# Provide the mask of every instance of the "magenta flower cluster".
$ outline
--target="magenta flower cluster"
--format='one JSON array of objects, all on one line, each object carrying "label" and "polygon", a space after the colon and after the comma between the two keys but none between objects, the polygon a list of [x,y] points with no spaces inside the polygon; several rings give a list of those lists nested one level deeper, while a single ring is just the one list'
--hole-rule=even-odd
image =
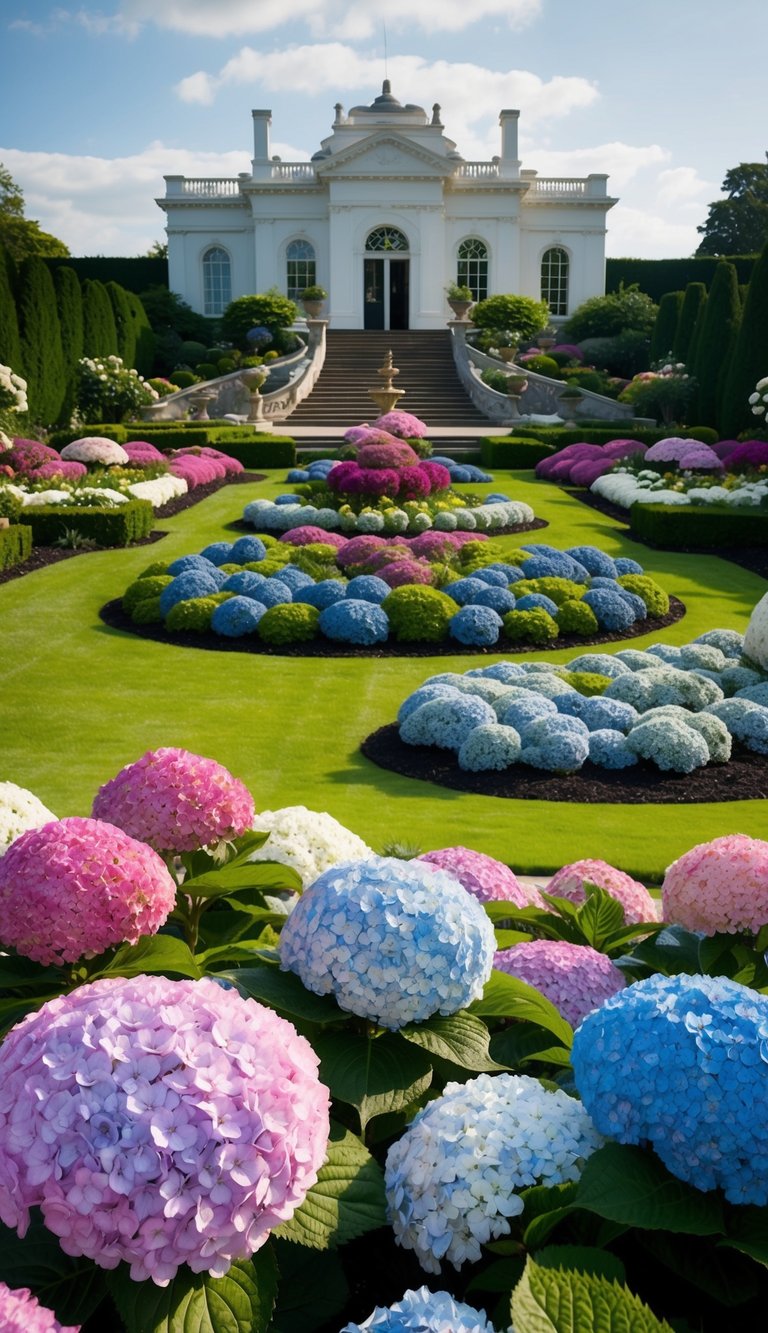
[{"label": "magenta flower cluster", "polygon": [[543,909],[545,905],[536,888],[522,885],[509,867],[496,859],[463,846],[453,846],[422,854],[418,860],[446,871],[459,881],[467,891],[480,901],[508,900],[518,907],[535,906]]},{"label": "magenta flower cluster", "polygon": [[494,964],[495,968],[528,983],[541,992],[573,1027],[579,1026],[585,1016],[627,985],[624,976],[607,956],[590,947],[559,940],[540,939],[523,942],[496,953]]},{"label": "magenta flower cluster", "polygon": [[579,906],[586,901],[586,884],[593,884],[601,888],[623,906],[625,923],[655,922],[660,919],[659,904],[641,883],[603,860],[586,858],[566,865],[556,872],[547,885],[547,892],[558,897],[566,898]]},{"label": "magenta flower cluster", "polygon": [[385,469],[390,468],[399,468],[418,465],[419,459],[417,453],[404,441],[393,439],[392,443],[382,444],[364,444],[359,447],[356,460],[361,468]]},{"label": "magenta flower cluster", "polygon": [[328,531],[312,525],[301,525],[288,531],[280,536],[279,540],[294,545],[304,545],[312,543],[321,543],[334,546],[338,550],[346,546],[349,539],[341,534]]},{"label": "magenta flower cluster", "polygon": [[48,823],[24,833],[11,844],[0,863],[0,942],[43,965],[71,963],[86,955],[96,955],[121,942],[135,944],[142,935],[153,934],[163,925],[175,905],[176,885],[161,857],[150,847],[110,824],[91,819],[74,817]]},{"label": "magenta flower cluster", "polygon": [[755,440],[741,442],[728,454],[725,465],[729,472],[741,471],[746,468],[753,468],[768,467],[768,443]]},{"label": "magenta flower cluster", "polygon": [[440,532],[431,529],[408,541],[411,553],[429,560],[439,559],[451,554],[462,547],[467,541],[488,541],[487,535],[479,532]]},{"label": "magenta flower cluster", "polygon": [[161,747],[122,769],[115,777],[99,789],[93,804],[93,816],[110,822],[161,852],[189,852],[240,836],[251,826],[255,811],[253,799],[245,786],[217,762],[174,747]]},{"label": "magenta flower cluster", "polygon": [[328,474],[328,486],[338,495],[358,495],[379,498],[385,496],[402,500],[423,498],[433,493],[447,490],[450,486],[450,473],[441,464],[426,462],[405,466],[399,469],[392,467],[365,467],[356,461],[347,461],[334,466]]},{"label": "magenta flower cluster", "polygon": [[0,1282],[0,1328],[3,1333],[79,1333],[80,1326],[64,1326],[57,1320],[53,1311],[41,1305],[27,1288],[11,1289],[4,1283]]},{"label": "magenta flower cluster", "polygon": [[372,427],[388,432],[397,437],[405,439],[411,439],[424,438],[428,432],[426,423],[414,415],[403,410],[394,409],[376,419]]},{"label": "magenta flower cluster", "polygon": [[399,587],[409,584],[432,585],[435,578],[435,569],[426,561],[421,561],[404,557],[385,564],[376,571],[379,577],[385,581],[391,588]]},{"label": "magenta flower cluster", "polygon": [[345,442],[359,448],[368,445],[388,445],[400,443],[398,437],[384,429],[379,429],[376,425],[363,424],[349,428],[342,437]]},{"label": "magenta flower cluster", "polygon": [[51,1001],[15,1027],[0,1048],[0,1219],[23,1237],[35,1206],[68,1255],[86,1255],[105,1269],[129,1262],[132,1278],[167,1286],[181,1265],[221,1277],[235,1259],[248,1257],[264,1244],[271,1229],[290,1218],[315,1181],[326,1152],[329,1129],[328,1093],[317,1077],[318,1061],[308,1042],[274,1012],[210,981],[173,981],[158,975],[129,979],[103,979]]},{"label": "magenta flower cluster", "polygon": [[768,921],[768,842],[741,834],[729,834],[696,846],[677,859],[667,870],[662,888],[662,897],[665,920],[705,934],[748,932],[755,935]]}]

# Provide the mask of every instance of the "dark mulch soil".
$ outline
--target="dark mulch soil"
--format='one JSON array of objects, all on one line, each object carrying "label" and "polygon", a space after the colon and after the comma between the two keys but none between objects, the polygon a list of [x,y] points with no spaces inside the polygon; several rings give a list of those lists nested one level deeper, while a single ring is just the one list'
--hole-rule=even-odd
[{"label": "dark mulch soil", "polygon": [[[232,651],[281,656],[304,657],[357,657],[374,658],[397,657],[430,657],[468,655],[497,655],[501,652],[508,656],[533,651],[544,651],[540,645],[501,643],[489,648],[465,646],[455,641],[419,644],[390,642],[369,647],[338,643],[322,638],[294,645],[274,646],[264,644],[255,635],[233,639],[211,633],[169,633],[162,624],[136,625],[124,611],[120,600],[114,600],[102,607],[99,614],[103,622],[113,628],[147,638],[180,646],[220,651]],[[637,622],[630,630],[617,633],[606,633],[591,639],[583,639],[574,635],[560,636],[551,647],[579,650],[591,645],[624,640],[661,629],[681,619],[685,613],[685,605],[672,596],[670,613],[666,616]]]},{"label": "dark mulch soil", "polygon": [[[0,571],[0,585],[35,571],[69,558],[107,549],[126,549],[121,547],[105,547],[73,549],[50,546],[35,546],[27,560],[8,569]],[[199,486],[183,495],[169,501],[154,512],[157,519],[170,517],[193,506],[227,485],[258,482],[264,480],[265,474],[243,472]],[[157,531],[131,545],[138,546],[153,544],[166,536],[165,532]]]},{"label": "dark mulch soil", "polygon": [[363,742],[361,752],[379,767],[412,778],[455,790],[510,799],[533,799],[558,802],[643,804],[648,803],[678,804],[765,799],[768,795],[768,756],[757,755],[735,744],[731,760],[725,765],[712,765],[684,775],[664,773],[646,760],[627,770],[610,771],[588,762],[576,774],[558,775],[517,764],[501,772],[470,773],[460,769],[453,752],[433,747],[410,746],[401,741],[396,723],[376,731]]},{"label": "dark mulch soil", "polygon": [[[753,546],[723,547],[690,546],[683,548],[675,548],[675,552],[711,555],[728,560],[768,580],[768,547]],[[560,487],[571,497],[607,516],[628,525],[628,511],[594,494],[588,490],[564,486]],[[647,549],[662,549],[640,538],[627,528],[626,537]]]}]

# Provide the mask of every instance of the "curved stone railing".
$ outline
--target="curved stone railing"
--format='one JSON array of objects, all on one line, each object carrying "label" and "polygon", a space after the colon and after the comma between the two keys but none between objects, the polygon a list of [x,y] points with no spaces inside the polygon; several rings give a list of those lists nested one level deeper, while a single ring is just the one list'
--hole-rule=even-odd
[{"label": "curved stone railing", "polygon": [[635,419],[630,406],[585,389],[581,390],[583,397],[575,411],[566,407],[561,397],[565,385],[563,381],[555,380],[520,367],[506,366],[507,373],[515,368],[525,373],[527,388],[523,397],[526,411],[520,412],[516,403],[507,396],[490,388],[480,378],[482,371],[489,368],[499,370],[505,368],[497,359],[490,357],[468,344],[466,338],[467,330],[473,326],[467,321],[453,320],[448,322],[451,330],[454,360],[460,380],[476,407],[494,423],[507,425],[522,420],[529,415],[559,416],[562,420],[580,416],[593,420]]},{"label": "curved stone railing", "polygon": [[[253,424],[261,430],[285,419],[313,389],[325,361],[327,320],[307,318],[308,340],[295,352],[271,363],[265,389],[273,376],[283,381],[272,390],[259,393],[260,416]],[[199,382],[142,409],[141,419],[147,421],[187,419],[196,406],[193,400],[203,393],[211,394],[206,403],[207,417],[235,416],[247,422],[251,412],[251,396],[240,378],[241,372],[237,370],[211,380]]]}]

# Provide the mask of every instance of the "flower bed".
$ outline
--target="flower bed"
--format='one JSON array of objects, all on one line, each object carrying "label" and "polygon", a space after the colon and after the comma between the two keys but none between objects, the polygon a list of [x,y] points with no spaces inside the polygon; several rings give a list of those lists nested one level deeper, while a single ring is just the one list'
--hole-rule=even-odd
[{"label": "flower bed", "polygon": [[641,632],[670,615],[670,598],[634,561],[610,557],[595,547],[575,547],[566,552],[532,543],[511,552],[468,534],[425,533],[414,539],[333,535],[333,541],[323,541],[324,532],[311,526],[295,529],[281,540],[245,536],[234,543],[220,542],[166,565],[155,563],[124,592],[121,610],[136,627],[162,625],[169,635],[189,634],[280,650],[319,643],[335,649],[376,650],[383,645],[444,647],[451,644],[469,650],[488,650],[501,642],[522,649],[563,639],[575,643]]}]

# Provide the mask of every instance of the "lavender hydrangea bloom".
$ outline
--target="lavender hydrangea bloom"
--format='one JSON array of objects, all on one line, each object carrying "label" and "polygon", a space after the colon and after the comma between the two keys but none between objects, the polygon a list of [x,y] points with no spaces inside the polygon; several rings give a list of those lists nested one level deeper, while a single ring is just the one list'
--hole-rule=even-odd
[{"label": "lavender hydrangea bloom", "polygon": [[417,1113],[404,1135],[389,1149],[384,1173],[388,1211],[398,1244],[414,1251],[426,1272],[440,1273],[440,1261],[445,1258],[455,1267],[481,1258],[481,1246],[510,1232],[509,1218],[521,1215],[525,1205],[518,1191],[535,1184],[553,1185],[578,1180],[585,1161],[603,1142],[582,1104],[561,1091],[547,1092],[537,1080],[526,1076],[484,1074],[465,1083],[448,1083],[443,1094]]},{"label": "lavender hydrangea bloom", "polygon": [[623,1143],[648,1142],[673,1174],[704,1192],[720,1186],[731,1203],[765,1206],[768,1201],[768,1172],[766,1168],[766,1106],[768,1102],[768,998],[727,978],[681,975],[671,977],[655,976],[637,983],[607,1001],[600,1010],[586,1018],[574,1037],[572,1060],[578,1090],[598,1129]]},{"label": "lavender hydrangea bloom", "polygon": [[[4,1333],[79,1333],[80,1326],[63,1326],[56,1318],[53,1311],[41,1305],[28,1288],[11,1289],[4,1283],[0,1282],[0,1327]],[[473,1333],[475,1328],[484,1330],[486,1325],[463,1325],[455,1327],[467,1328]],[[406,1293],[407,1296],[419,1293]]]},{"label": "lavender hydrangea bloom", "polygon": [[321,875],[299,900],[287,920],[279,940],[282,969],[296,972],[307,988],[318,994],[332,993],[342,1009],[394,1030],[437,1014],[453,1014],[479,996],[491,972],[495,942],[493,928],[481,905],[450,874],[412,862],[376,857],[366,861],[342,863]]},{"label": "lavender hydrangea bloom", "polygon": [[372,1313],[362,1324],[347,1323],[340,1333],[366,1333],[370,1330],[377,1330],[381,1333],[463,1333],[494,1333],[494,1327],[485,1314],[462,1302],[458,1302],[447,1291],[431,1292],[425,1285],[419,1289],[406,1291],[401,1299],[388,1307],[376,1307]]},{"label": "lavender hydrangea bloom", "polygon": [[609,997],[626,986],[625,977],[606,955],[591,947],[562,940],[536,939],[517,944],[496,954],[494,967],[532,985],[548,998],[571,1026],[576,1027],[587,1014],[597,1008]]}]

